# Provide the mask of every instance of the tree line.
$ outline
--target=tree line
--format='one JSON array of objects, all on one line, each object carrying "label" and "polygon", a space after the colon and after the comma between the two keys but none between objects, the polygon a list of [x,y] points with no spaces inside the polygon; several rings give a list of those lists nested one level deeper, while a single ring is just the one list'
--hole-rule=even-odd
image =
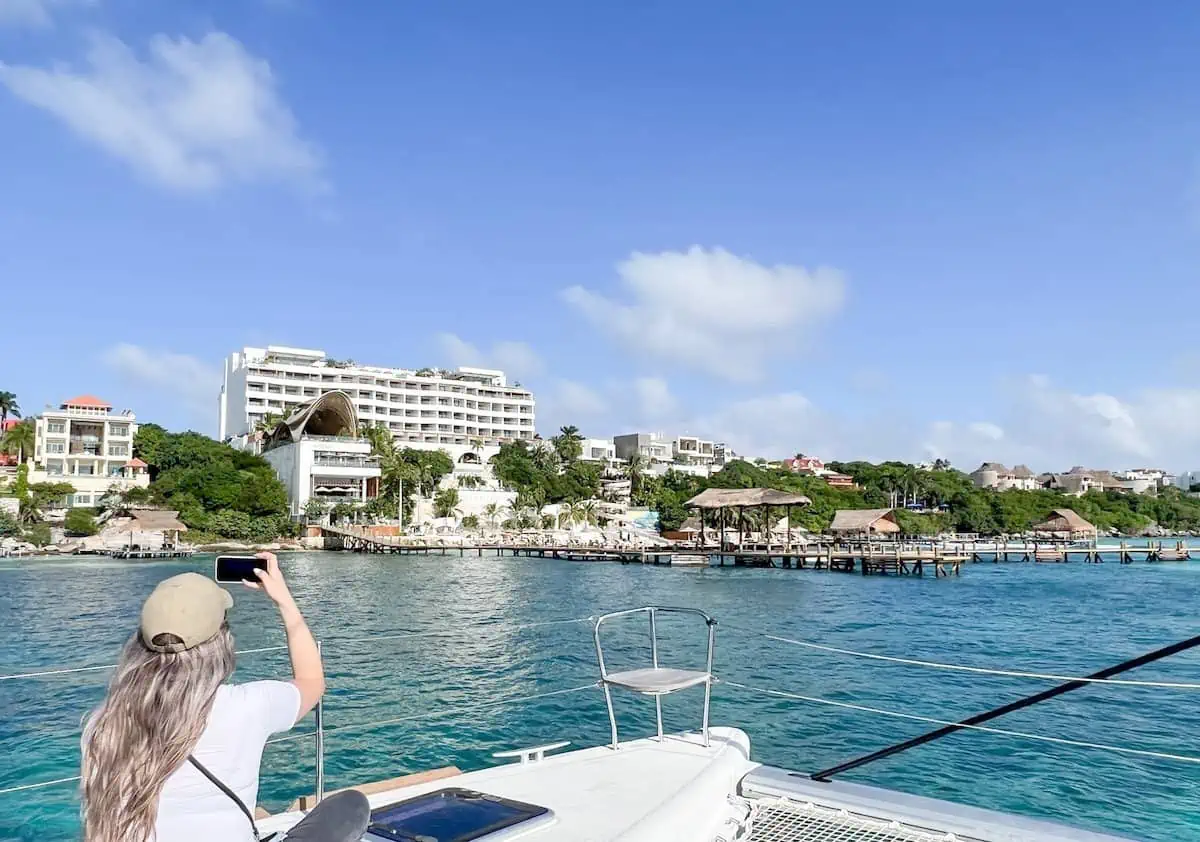
[{"label": "tree line", "polygon": [[785,469],[735,461],[710,477],[695,477],[671,470],[663,477],[642,476],[634,481],[634,503],[658,510],[662,529],[675,530],[689,514],[683,502],[706,488],[740,488],[765,487],[807,495],[813,504],[793,510],[792,523],[816,532],[827,529],[838,509],[887,508],[899,503],[896,515],[905,534],[930,535],[949,531],[989,535],[1021,533],[1046,520],[1055,509],[1071,509],[1102,530],[1133,534],[1153,525],[1174,531],[1200,531],[1200,500],[1172,487],[1161,489],[1156,495],[1093,491],[1079,497],[1048,489],[995,491],[976,487],[968,475],[942,462],[927,470],[904,462],[831,462],[828,469],[852,476],[857,488],[832,488],[820,477],[797,474]]}]

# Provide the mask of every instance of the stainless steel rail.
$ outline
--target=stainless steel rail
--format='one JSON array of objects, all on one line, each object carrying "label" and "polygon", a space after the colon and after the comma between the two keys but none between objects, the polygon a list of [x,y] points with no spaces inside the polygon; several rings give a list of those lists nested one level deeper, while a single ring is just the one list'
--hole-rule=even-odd
[{"label": "stainless steel rail", "polygon": [[[619,748],[619,736],[610,687],[618,686],[646,695],[653,695],[655,699],[658,739],[664,739],[661,697],[702,683],[704,687],[704,703],[702,719],[702,733],[705,746],[709,745],[709,727],[713,665],[717,620],[699,609],[669,606],[647,606],[603,614],[596,620],[593,635],[600,675],[600,682],[604,692],[610,723],[612,749]],[[680,670],[666,670],[660,666],[658,655],[657,618],[658,614],[681,614],[694,615],[703,619],[708,629],[706,665],[704,672]],[[611,674],[606,667],[600,629],[606,622],[642,613],[648,614],[651,640],[651,669]]]}]

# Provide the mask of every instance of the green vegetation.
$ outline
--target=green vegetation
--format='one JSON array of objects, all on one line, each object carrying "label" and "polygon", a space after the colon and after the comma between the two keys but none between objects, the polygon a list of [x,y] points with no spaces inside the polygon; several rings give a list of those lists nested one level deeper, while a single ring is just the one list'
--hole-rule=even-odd
[{"label": "green vegetation", "polygon": [[31,419],[27,419],[14,425],[4,433],[0,441],[0,450],[8,454],[16,456],[19,464],[24,462],[26,454],[33,453],[35,442],[35,422]]},{"label": "green vegetation", "polygon": [[446,488],[438,491],[434,498],[434,516],[437,518],[453,517],[460,512],[459,506],[460,502],[460,496],[458,490],[454,488]]},{"label": "green vegetation", "polygon": [[[1049,490],[999,492],[976,488],[968,476],[944,463],[928,471],[898,461],[875,464],[863,462],[831,463],[828,468],[854,477],[858,489],[832,489],[821,478],[735,461],[708,479],[670,472],[662,478],[642,477],[635,484],[633,503],[658,510],[662,529],[676,529],[688,514],[682,503],[706,487],[733,488],[767,487],[802,493],[812,499],[812,506],[793,510],[793,522],[816,532],[828,528],[836,509],[887,508],[894,498],[902,505],[896,514],[905,534],[931,535],[946,531],[986,534],[1018,534],[1045,520],[1054,509],[1072,509],[1100,529],[1134,533],[1153,524],[1174,531],[1200,531],[1200,501],[1172,488],[1164,489],[1157,496],[1092,492],[1080,498]],[[920,507],[920,512],[907,510],[905,506]],[[783,516],[782,508],[772,515]]]},{"label": "green vegetation", "polygon": [[583,450],[582,444],[583,438],[580,434],[577,427],[571,425],[560,427],[560,434],[552,439],[552,443],[561,462],[565,465],[573,464],[582,456]]},{"label": "green vegetation", "polygon": [[306,522],[310,523],[319,522],[324,516],[329,508],[325,502],[315,497],[310,497],[306,504],[304,514]]},{"label": "green vegetation", "polygon": [[0,511],[0,538],[20,535],[21,530],[20,525],[18,521],[5,511]]},{"label": "green vegetation", "polygon": [[[539,511],[546,504],[587,500],[599,495],[601,468],[598,464],[577,461],[582,451],[577,440],[572,442],[568,431],[574,431],[574,427],[565,427],[563,436],[555,437],[552,443],[535,442],[533,446],[523,440],[504,444],[493,460],[493,470],[497,478],[503,485],[516,491],[518,508],[529,507]],[[564,459],[562,453],[574,454],[573,458]]]},{"label": "green vegetation", "polygon": [[17,418],[22,418],[16,394],[8,391],[0,391],[0,424],[7,420],[10,415]]},{"label": "green vegetation", "polygon": [[92,510],[85,508],[74,508],[67,512],[64,522],[64,529],[68,535],[79,536],[88,536],[96,534],[98,528]]},{"label": "green vegetation", "polygon": [[41,523],[37,523],[27,529],[23,536],[24,540],[38,547],[44,547],[52,543],[52,537],[50,528],[47,524]]},{"label": "green vegetation", "polygon": [[294,526],[288,518],[287,494],[270,465],[261,457],[239,451],[194,432],[170,433],[156,424],[144,424],[139,429],[134,442],[134,452],[149,465],[152,481],[149,490],[149,503],[179,511],[181,520],[192,530],[234,540],[263,542],[294,533]]},{"label": "green vegetation", "polygon": [[433,495],[442,478],[453,471],[453,463],[447,453],[441,450],[429,451],[397,447],[389,431],[382,427],[363,427],[362,434],[371,442],[372,454],[379,457],[381,471],[379,495],[366,506],[368,514],[395,517],[402,488],[404,497],[404,509],[407,517],[412,508],[412,495],[416,493],[425,496]]},{"label": "green vegetation", "polygon": [[255,424],[254,431],[257,432],[270,433],[286,418],[281,414],[270,412],[266,412],[260,420]]},{"label": "green vegetation", "polygon": [[480,522],[478,516],[474,515],[468,515],[462,518],[462,525],[464,529],[471,530],[478,530],[480,527]]}]

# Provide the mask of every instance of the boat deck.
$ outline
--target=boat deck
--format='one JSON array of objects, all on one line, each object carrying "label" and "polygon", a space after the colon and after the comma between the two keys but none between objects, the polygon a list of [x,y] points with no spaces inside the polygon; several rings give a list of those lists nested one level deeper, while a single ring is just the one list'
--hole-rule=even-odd
[{"label": "boat deck", "polygon": [[[550,808],[554,821],[503,837],[538,842],[708,842],[737,839],[746,842],[1129,842],[1120,838],[1038,820],[839,781],[824,783],[781,769],[762,766],[749,760],[749,739],[734,728],[712,728],[711,747],[704,747],[696,734],[668,736],[662,743],[655,738],[623,742],[619,750],[601,746],[419,783],[367,795],[373,809],[450,786],[465,788]],[[292,827],[303,815],[298,811],[262,819],[258,824],[263,835]]]},{"label": "boat deck", "polygon": [[[713,729],[711,748],[704,748],[696,735],[668,737],[663,743],[649,739],[624,743],[618,752],[606,746],[569,752],[524,765],[514,763],[368,796],[372,809],[449,786],[461,787],[551,808],[556,821],[529,833],[530,842],[635,842],[660,842],[691,837],[674,835],[670,822],[681,815],[668,803],[684,804],[688,822],[712,830],[708,835],[696,839],[712,840],[728,811],[727,795],[736,789],[737,782],[751,767],[748,738],[737,729]],[[302,817],[298,812],[263,819],[258,824],[263,835],[290,827]]]}]

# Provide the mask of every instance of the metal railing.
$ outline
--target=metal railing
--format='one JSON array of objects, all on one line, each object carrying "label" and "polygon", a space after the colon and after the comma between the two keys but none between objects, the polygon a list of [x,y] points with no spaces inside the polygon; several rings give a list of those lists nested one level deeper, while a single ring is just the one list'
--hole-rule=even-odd
[{"label": "metal railing", "polygon": [[[661,613],[695,615],[701,617],[707,625],[708,633],[706,667],[707,678],[704,682],[704,702],[702,718],[702,733],[705,746],[709,746],[709,724],[713,665],[715,642],[716,620],[706,613],[698,609],[666,606],[647,606],[605,614],[596,619],[593,635],[600,675],[600,683],[604,691],[609,718],[613,749],[619,746],[618,729],[611,696],[608,671],[605,663],[601,638],[601,628],[604,623],[618,618],[644,613],[648,614],[650,631],[652,668],[656,670],[660,668],[658,658],[657,615]],[[672,691],[654,693],[656,708],[657,730],[659,739],[663,739],[662,696]]]}]

